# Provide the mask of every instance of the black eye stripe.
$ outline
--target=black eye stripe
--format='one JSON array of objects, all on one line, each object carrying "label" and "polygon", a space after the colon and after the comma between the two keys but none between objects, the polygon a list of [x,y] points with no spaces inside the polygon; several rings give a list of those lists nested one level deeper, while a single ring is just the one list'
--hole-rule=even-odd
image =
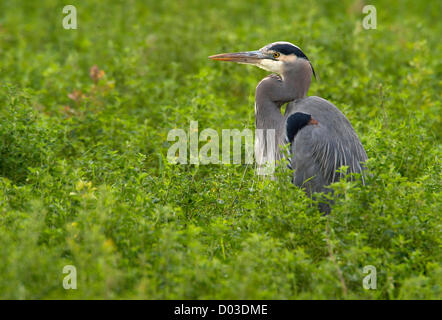
[{"label": "black eye stripe", "polygon": [[[289,55],[293,54],[299,58],[302,58],[310,62],[308,58],[303,52],[301,49],[294,45],[290,43],[286,42],[275,42],[264,47],[260,50],[264,50],[264,52],[275,51],[273,52],[278,52],[285,55]],[[316,77],[315,71],[312,64],[310,63],[312,70],[313,75],[316,79]],[[269,56],[268,57],[268,58],[273,60],[277,60],[273,55]]]},{"label": "black eye stripe", "polygon": [[269,50],[271,50],[279,52],[285,55],[295,54],[298,57],[304,58],[307,60],[308,60],[307,56],[298,48],[292,45],[288,44],[276,44],[269,48]]},{"label": "black eye stripe", "polygon": [[[269,49],[268,50],[276,51],[282,54],[287,55],[293,54],[297,56],[299,58],[303,58],[307,60],[308,61],[310,61],[306,55],[304,54],[302,50],[295,46],[289,43],[277,43],[267,48]],[[316,77],[315,71],[312,64],[310,63],[312,69],[313,75],[316,79]]]}]

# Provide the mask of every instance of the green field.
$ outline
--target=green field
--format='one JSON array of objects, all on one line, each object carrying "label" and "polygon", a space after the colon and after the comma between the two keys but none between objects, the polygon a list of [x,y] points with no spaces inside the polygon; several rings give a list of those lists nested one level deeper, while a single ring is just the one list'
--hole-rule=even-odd
[{"label": "green field", "polygon": [[[441,174],[442,1],[315,1],[271,0],[247,1],[61,1],[1,0],[0,13],[0,299],[442,299],[441,219],[442,215]],[[210,61],[207,56],[218,53],[258,49],[279,39],[299,45],[313,63],[319,79],[313,82],[308,94],[320,96],[334,103],[350,120],[369,155],[367,182],[339,182],[334,185],[337,197],[330,216],[324,217],[302,190],[292,185],[288,173],[278,171],[278,179],[259,179],[251,165],[174,165],[167,162],[168,132],[176,127],[189,131],[190,121],[198,121],[200,130],[211,127],[216,130],[254,128],[254,91],[257,83],[269,73],[255,67]],[[364,4],[374,4],[377,10],[377,29],[367,30],[361,26]],[[62,26],[64,5],[73,4],[77,10],[78,30],[65,30]],[[369,264],[377,268],[377,290],[363,289],[364,267]],[[64,265],[77,267],[77,290],[63,289]],[[95,65],[103,72],[91,77],[90,70]]]}]

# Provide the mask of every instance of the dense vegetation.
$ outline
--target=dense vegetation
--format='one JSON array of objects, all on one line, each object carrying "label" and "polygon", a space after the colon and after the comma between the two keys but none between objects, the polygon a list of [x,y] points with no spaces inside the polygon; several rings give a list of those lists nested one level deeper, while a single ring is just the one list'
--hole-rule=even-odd
[{"label": "dense vegetation", "polygon": [[[291,299],[377,299],[442,298],[441,235],[441,78],[442,44],[441,1],[372,1],[377,9],[377,30],[366,30],[361,27],[363,1],[262,1],[69,1],[77,8],[78,30],[62,29],[63,1],[2,0],[0,10],[0,298],[12,299],[131,298],[163,299],[252,298]],[[365,187],[359,182],[338,182],[334,187],[338,196],[331,215],[324,218],[302,191],[290,184],[290,177],[282,171],[277,180],[257,179],[251,165],[173,165],[167,162],[168,132],[175,127],[189,130],[190,120],[199,121],[199,129],[254,128],[254,88],[267,73],[256,68],[210,61],[206,57],[219,52],[252,50],[279,39],[296,43],[307,53],[320,78],[312,83],[310,94],[329,99],[348,116],[368,152],[370,173]],[[78,277],[78,290],[65,290],[62,285],[64,265],[75,265]],[[362,285],[366,264],[377,268],[377,290],[365,290]]]}]

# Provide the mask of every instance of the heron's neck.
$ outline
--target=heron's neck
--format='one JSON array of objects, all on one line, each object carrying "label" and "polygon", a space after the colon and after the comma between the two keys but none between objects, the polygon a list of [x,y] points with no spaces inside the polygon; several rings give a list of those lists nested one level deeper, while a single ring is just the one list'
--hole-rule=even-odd
[{"label": "heron's neck", "polygon": [[255,104],[255,118],[257,131],[255,133],[255,156],[258,166],[268,161],[273,164],[275,160],[280,160],[279,145],[284,144],[284,132],[285,124],[284,117],[280,112],[281,104],[269,100],[263,100],[265,101],[260,101]]},{"label": "heron's neck", "polygon": [[256,102],[255,106],[255,110],[256,128],[259,129],[277,129],[280,123],[284,120],[280,110],[282,105],[274,102],[270,100],[263,100],[265,101]]},{"label": "heron's neck", "polygon": [[310,86],[312,75],[312,69],[310,64],[307,60],[299,59],[295,65],[291,68],[286,70],[281,74],[283,83],[286,89],[287,90],[292,92],[292,100],[296,100],[301,99],[306,97]]}]

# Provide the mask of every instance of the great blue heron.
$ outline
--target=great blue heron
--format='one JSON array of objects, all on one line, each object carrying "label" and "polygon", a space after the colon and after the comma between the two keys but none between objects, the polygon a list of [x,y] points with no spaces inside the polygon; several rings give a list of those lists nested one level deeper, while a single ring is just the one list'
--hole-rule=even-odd
[{"label": "great blue heron", "polygon": [[[256,51],[219,54],[208,57],[213,60],[228,61],[254,65],[277,74],[272,74],[260,81],[256,88],[255,99],[255,105],[256,129],[275,130],[275,141],[270,143],[265,139],[257,139],[255,146],[255,155],[259,157],[264,154],[273,154],[275,160],[281,159],[280,146],[290,142],[291,164],[293,171],[293,181],[295,185],[303,187],[310,196],[315,192],[330,192],[327,186],[340,178],[341,174],[335,171],[342,166],[348,166],[348,173],[363,173],[363,164],[367,159],[366,153],[358,137],[350,123],[343,113],[327,100],[314,96],[306,97],[312,77],[315,73],[312,65],[307,57],[300,48],[288,42],[274,42]],[[284,116],[281,112],[281,107],[288,102]],[[321,206],[322,211],[329,212],[329,208],[326,204]]]}]

